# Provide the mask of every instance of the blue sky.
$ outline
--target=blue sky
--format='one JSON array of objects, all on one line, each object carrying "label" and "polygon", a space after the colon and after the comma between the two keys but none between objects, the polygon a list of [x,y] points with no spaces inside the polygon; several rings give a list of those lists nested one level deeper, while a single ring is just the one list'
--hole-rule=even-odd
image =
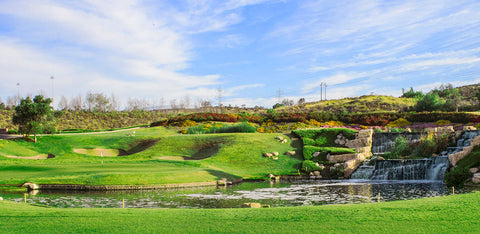
[{"label": "blue sky", "polygon": [[400,96],[402,88],[413,88],[426,91],[447,83],[457,86],[480,83],[480,2],[456,0],[416,1],[375,1],[243,0],[139,1],[113,0],[109,1],[83,0],[0,0],[0,97],[3,101],[20,91],[22,96],[43,93],[52,96],[52,77],[56,102],[64,95],[68,98],[89,92],[99,92],[117,95],[125,106],[128,97],[150,100],[151,104],[168,106],[171,99],[182,100],[188,96],[192,104],[201,99],[217,104],[217,90],[222,87],[224,104],[271,107],[277,100],[280,89],[283,97],[298,100],[303,97],[308,101],[320,100],[320,83],[327,83],[327,99],[333,99],[371,94]]}]

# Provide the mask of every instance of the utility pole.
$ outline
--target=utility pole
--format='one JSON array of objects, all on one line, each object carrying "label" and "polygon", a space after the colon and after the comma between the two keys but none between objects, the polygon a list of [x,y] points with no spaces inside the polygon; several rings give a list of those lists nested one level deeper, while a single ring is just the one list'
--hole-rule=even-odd
[{"label": "utility pole", "polygon": [[223,90],[220,86],[217,91],[217,96],[219,107],[222,107],[223,91]]},{"label": "utility pole", "polygon": [[15,99],[15,105],[19,105],[20,103],[20,84],[19,82],[15,85],[17,85],[17,97]]},{"label": "utility pole", "polygon": [[324,83],[324,90],[325,88],[324,93],[325,97],[324,100],[327,100],[327,85],[328,84]]},{"label": "utility pole", "polygon": [[323,82],[321,82],[320,85],[320,101],[322,101],[323,95],[322,91],[323,89],[322,85],[323,87]]},{"label": "utility pole", "polygon": [[281,103],[282,93],[283,93],[281,89],[278,89],[278,98],[277,103]]},{"label": "utility pole", "polygon": [[54,107],[54,78],[52,75],[50,78],[52,82],[52,103]]}]

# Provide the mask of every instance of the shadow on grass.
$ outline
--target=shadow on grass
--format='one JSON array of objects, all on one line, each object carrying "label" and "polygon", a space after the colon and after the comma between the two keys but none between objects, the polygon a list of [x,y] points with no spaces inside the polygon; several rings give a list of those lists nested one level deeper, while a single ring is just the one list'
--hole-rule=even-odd
[{"label": "shadow on grass", "polygon": [[231,174],[229,174],[221,171],[209,169],[208,168],[207,172],[216,177],[217,180],[224,178],[228,179],[229,180],[242,178]]}]

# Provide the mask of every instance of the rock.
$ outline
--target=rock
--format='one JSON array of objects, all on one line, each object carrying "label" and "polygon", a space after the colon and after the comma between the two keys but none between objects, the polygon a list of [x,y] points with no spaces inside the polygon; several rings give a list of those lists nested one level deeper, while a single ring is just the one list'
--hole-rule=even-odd
[{"label": "rock", "polygon": [[271,179],[271,178],[276,177],[272,174],[268,174],[267,177]]},{"label": "rock", "polygon": [[287,139],[284,139],[280,142],[283,143],[287,143],[288,142]]},{"label": "rock", "polygon": [[321,176],[321,175],[320,171],[315,171],[314,170],[313,175],[319,177],[317,176]]},{"label": "rock", "polygon": [[35,190],[39,189],[39,186],[31,182],[25,182],[25,183],[21,185],[21,187],[25,187],[29,190]]},{"label": "rock", "polygon": [[469,169],[470,173],[474,174],[478,172],[479,170],[479,168],[471,168]]},{"label": "rock", "polygon": [[342,165],[340,163],[336,163],[335,162],[334,167],[340,167]]},{"label": "rock", "polygon": [[278,160],[280,158],[276,157],[272,157],[273,160]]},{"label": "rock", "polygon": [[468,131],[477,130],[474,126],[464,126],[463,129],[464,131]]},{"label": "rock", "polygon": [[277,152],[272,152],[273,156],[279,156],[279,153]]},{"label": "rock", "polygon": [[3,200],[3,197],[0,197],[0,201]]},{"label": "rock", "polygon": [[264,153],[263,156],[265,157],[269,157],[269,158],[273,156],[271,153]]},{"label": "rock", "polygon": [[243,208],[260,208],[263,206],[259,203],[245,203],[240,206]]},{"label": "rock", "polygon": [[311,155],[314,157],[315,157],[319,156],[321,152],[317,151],[318,152],[315,152]]},{"label": "rock", "polygon": [[277,137],[274,138],[280,141],[283,141],[285,139],[281,136],[277,136]]},{"label": "rock", "polygon": [[480,173],[477,173],[473,175],[472,182],[476,184],[480,184]]},{"label": "rock", "polygon": [[285,155],[293,156],[297,153],[294,151],[289,151],[285,153],[287,154]]},{"label": "rock", "polygon": [[383,157],[380,156],[376,159],[381,161],[385,160]]},{"label": "rock", "polygon": [[317,162],[313,163],[318,167],[321,165]]}]

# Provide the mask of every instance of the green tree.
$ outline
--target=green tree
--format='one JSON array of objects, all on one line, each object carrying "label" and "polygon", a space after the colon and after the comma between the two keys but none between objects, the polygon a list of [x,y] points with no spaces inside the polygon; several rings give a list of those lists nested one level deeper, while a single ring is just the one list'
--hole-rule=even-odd
[{"label": "green tree", "polygon": [[12,120],[13,124],[18,125],[19,134],[20,133],[28,137],[33,132],[35,144],[37,141],[37,134],[41,131],[44,126],[49,126],[49,122],[52,122],[54,118],[51,105],[52,100],[50,98],[44,99],[44,97],[40,95],[36,95],[33,100],[29,97],[22,99],[19,105],[15,107],[15,112]]},{"label": "green tree", "polygon": [[434,111],[439,109],[439,107],[443,106],[443,104],[444,100],[440,98],[438,94],[436,93],[429,93],[422,97],[417,103],[415,107],[416,111],[420,111],[418,112],[425,111]]}]

